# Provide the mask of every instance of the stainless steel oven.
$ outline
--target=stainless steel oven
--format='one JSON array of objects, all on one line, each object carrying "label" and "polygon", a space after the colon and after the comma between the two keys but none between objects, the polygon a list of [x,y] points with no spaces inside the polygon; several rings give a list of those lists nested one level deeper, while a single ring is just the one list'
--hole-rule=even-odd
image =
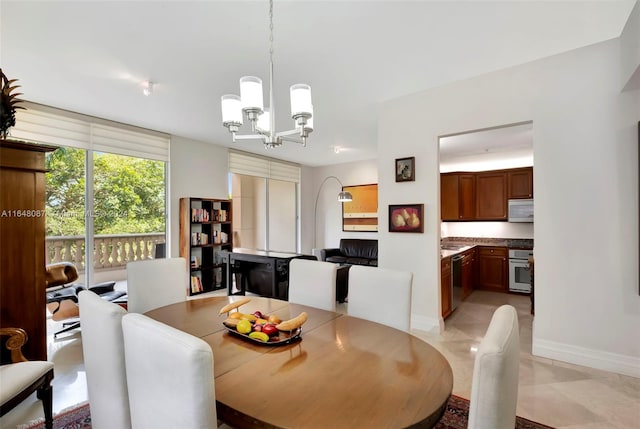
[{"label": "stainless steel oven", "polygon": [[533,250],[525,250],[509,249],[509,290],[513,292],[527,293],[531,293],[531,280],[530,269],[528,260],[530,256],[533,256]]}]

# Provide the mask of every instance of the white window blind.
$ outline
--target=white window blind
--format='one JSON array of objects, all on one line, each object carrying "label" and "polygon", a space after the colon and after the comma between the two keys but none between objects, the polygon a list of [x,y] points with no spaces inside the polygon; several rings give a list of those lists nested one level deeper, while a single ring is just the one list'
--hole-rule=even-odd
[{"label": "white window blind", "polygon": [[285,181],[299,183],[300,181],[300,167],[297,165],[254,155],[235,151],[229,151],[229,171],[233,173]]},{"label": "white window blind", "polygon": [[26,110],[17,110],[16,115],[16,125],[11,128],[11,137],[46,144],[79,148],[162,161],[169,161],[169,146],[170,140],[168,135],[121,124],[36,104],[25,102]]}]

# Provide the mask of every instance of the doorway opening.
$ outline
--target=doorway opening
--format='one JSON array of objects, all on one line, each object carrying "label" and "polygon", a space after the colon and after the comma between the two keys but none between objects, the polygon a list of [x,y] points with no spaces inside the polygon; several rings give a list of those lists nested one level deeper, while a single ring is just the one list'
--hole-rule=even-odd
[{"label": "doorway opening", "polygon": [[441,289],[441,306],[444,326],[472,322],[475,317],[470,311],[474,305],[459,305],[464,303],[491,304],[509,303],[517,307],[520,314],[533,312],[533,293],[523,290],[521,275],[517,288],[510,288],[509,255],[512,250],[533,249],[534,227],[533,219],[527,222],[515,222],[516,218],[509,218],[510,203],[516,200],[533,202],[533,179],[534,169],[533,146],[533,121],[517,123],[439,136],[440,195]]}]

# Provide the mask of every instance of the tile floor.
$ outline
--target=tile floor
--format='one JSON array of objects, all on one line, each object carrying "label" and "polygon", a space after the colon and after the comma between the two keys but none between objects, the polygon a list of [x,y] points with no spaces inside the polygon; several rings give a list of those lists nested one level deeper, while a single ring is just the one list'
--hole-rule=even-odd
[{"label": "tile floor", "polygon": [[[518,310],[520,325],[521,351],[520,376],[517,415],[562,429],[583,428],[587,429],[640,428],[640,379],[531,356],[531,329],[532,317],[529,313],[529,301],[527,297],[479,291],[475,291],[447,320],[445,331],[440,335],[416,331],[412,333],[431,344],[444,354],[451,364],[454,374],[454,394],[468,398],[470,394],[474,355],[473,349],[480,343],[494,310],[500,305],[507,303],[512,305]],[[54,413],[87,400],[86,381],[82,360],[81,334],[76,332],[54,340],[52,333],[48,339],[49,355],[55,364],[54,395]],[[42,416],[42,407],[35,394],[21,405],[0,419],[0,428],[10,429]],[[60,323],[49,320],[48,328],[51,333],[60,328]],[[339,311],[344,312],[349,304],[339,305]]]}]

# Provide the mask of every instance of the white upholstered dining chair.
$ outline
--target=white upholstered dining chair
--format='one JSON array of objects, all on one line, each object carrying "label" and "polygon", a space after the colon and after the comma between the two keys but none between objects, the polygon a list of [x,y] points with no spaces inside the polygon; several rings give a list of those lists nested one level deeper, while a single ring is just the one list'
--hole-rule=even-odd
[{"label": "white upholstered dining chair", "polygon": [[143,313],[153,309],[185,300],[188,288],[188,277],[187,264],[185,258],[161,258],[130,262],[126,265],[127,278],[128,312]]},{"label": "white upholstered dining chair", "polygon": [[152,319],[142,314],[129,313],[122,318],[125,349],[125,357],[132,426],[134,429],[217,428],[213,354],[211,347],[201,339]]},{"label": "white upholstered dining chair", "polygon": [[348,314],[352,316],[365,319],[390,326],[394,328],[408,332],[410,328],[412,283],[413,273],[409,272],[375,267],[354,265],[349,269],[349,289]]},{"label": "white upholstered dining chair", "polygon": [[468,424],[468,429],[513,429],[515,425],[519,371],[519,355],[520,351],[518,318],[515,308],[509,305],[504,305],[495,310],[485,336],[481,342],[476,355],[473,373]]},{"label": "white upholstered dining chair", "polygon": [[82,344],[91,414],[92,427],[96,429],[131,428],[128,394],[126,378],[122,326],[122,317],[127,313],[121,306],[105,300],[93,292],[86,290],[79,292],[80,319],[82,326]]},{"label": "white upholstered dining chair", "polygon": [[337,265],[333,263],[303,259],[294,259],[290,261],[289,270],[289,302],[305,305],[329,311],[336,311],[336,285]]}]

